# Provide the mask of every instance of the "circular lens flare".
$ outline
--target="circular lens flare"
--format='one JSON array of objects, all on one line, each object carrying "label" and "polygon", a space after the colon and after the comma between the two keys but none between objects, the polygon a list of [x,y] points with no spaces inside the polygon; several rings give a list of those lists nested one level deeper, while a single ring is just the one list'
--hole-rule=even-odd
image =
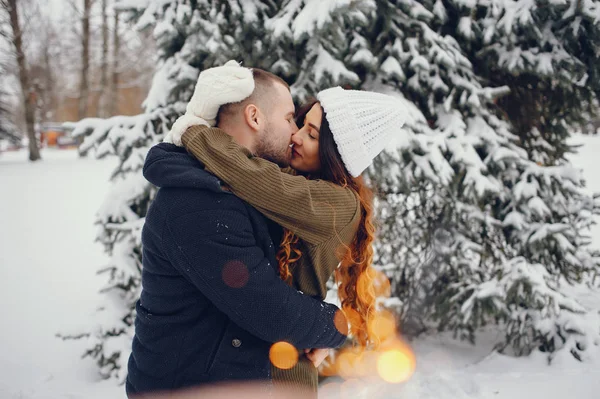
[{"label": "circular lens flare", "polygon": [[298,360],[298,352],[294,346],[286,342],[282,341],[276,343],[271,346],[269,354],[270,360],[273,365],[278,368],[287,370],[293,368],[297,364]]},{"label": "circular lens flare", "polygon": [[368,326],[369,330],[369,334],[371,337],[375,337],[378,342],[383,342],[396,335],[396,324],[394,315],[388,311],[384,310],[376,313],[369,321]]},{"label": "circular lens flare", "polygon": [[414,357],[407,349],[393,349],[385,352],[380,355],[377,362],[377,369],[380,376],[383,380],[389,383],[400,383],[408,380],[414,372],[416,364]]},{"label": "circular lens flare", "polygon": [[243,288],[247,283],[249,279],[249,272],[247,266],[243,263],[237,260],[233,260],[226,263],[223,268],[222,273],[222,279],[226,285],[232,288]]},{"label": "circular lens flare", "polygon": [[334,317],[334,324],[339,333],[347,336],[349,331],[348,325],[348,321],[346,317],[342,311],[338,309],[335,314]]},{"label": "circular lens flare", "polygon": [[373,283],[376,297],[380,297],[389,298],[391,295],[391,286],[389,278],[382,272],[374,269]]}]

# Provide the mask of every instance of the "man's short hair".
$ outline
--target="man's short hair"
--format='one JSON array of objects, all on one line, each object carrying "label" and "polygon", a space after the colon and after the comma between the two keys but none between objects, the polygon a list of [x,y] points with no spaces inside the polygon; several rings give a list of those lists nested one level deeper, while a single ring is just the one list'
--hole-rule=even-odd
[{"label": "man's short hair", "polygon": [[255,104],[265,112],[269,112],[270,108],[273,104],[272,92],[271,90],[277,82],[278,83],[283,85],[290,91],[289,85],[280,77],[270,72],[256,68],[252,68],[252,70],[255,86],[254,90],[250,96],[241,102],[222,105],[217,116],[217,126],[222,117],[230,117],[235,115],[238,113],[249,104]]}]

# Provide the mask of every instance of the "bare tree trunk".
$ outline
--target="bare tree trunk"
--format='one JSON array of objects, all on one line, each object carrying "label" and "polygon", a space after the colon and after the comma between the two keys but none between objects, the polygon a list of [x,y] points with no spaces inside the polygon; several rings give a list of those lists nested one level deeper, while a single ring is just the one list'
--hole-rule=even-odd
[{"label": "bare tree trunk", "polygon": [[51,64],[50,59],[50,54],[47,48],[44,54],[45,72],[46,72],[45,81],[47,96],[44,106],[43,118],[46,118],[49,111],[51,112],[50,116],[53,121],[54,117],[54,112],[56,108],[55,97],[55,86],[53,73]]},{"label": "bare tree trunk", "polygon": [[119,14],[117,10],[115,10],[114,22],[113,39],[113,58],[111,88],[110,115],[116,115],[118,108],[118,89],[119,75],[118,71],[119,65],[120,40],[119,31]]},{"label": "bare tree trunk", "polygon": [[90,28],[90,12],[92,0],[83,0],[84,4],[82,23],[82,64],[80,82],[79,104],[78,111],[78,115],[79,119],[85,118],[87,113],[88,98],[89,90],[88,74],[89,70],[89,50]]},{"label": "bare tree trunk", "polygon": [[47,26],[46,27],[44,41],[45,39],[43,54],[44,87],[45,93],[43,106],[41,114],[41,122],[47,121],[48,116],[53,121],[56,108],[56,103],[55,80],[52,67],[50,50],[52,45],[56,40],[55,33],[52,29]]},{"label": "bare tree trunk", "polygon": [[102,0],[101,6],[102,10],[102,54],[101,75],[100,90],[98,104],[98,116],[105,118],[107,117],[106,94],[108,83],[108,58],[109,36],[108,24],[107,9],[107,0]]},{"label": "bare tree trunk", "polygon": [[34,161],[41,159],[40,153],[37,144],[35,133],[35,102],[36,94],[30,88],[27,65],[22,43],[22,33],[19,21],[17,6],[17,0],[8,0],[1,3],[7,8],[10,16],[10,21],[13,33],[13,44],[15,48],[18,67],[19,69],[19,76],[25,111],[25,117],[27,129],[27,134],[29,141],[29,160]]}]

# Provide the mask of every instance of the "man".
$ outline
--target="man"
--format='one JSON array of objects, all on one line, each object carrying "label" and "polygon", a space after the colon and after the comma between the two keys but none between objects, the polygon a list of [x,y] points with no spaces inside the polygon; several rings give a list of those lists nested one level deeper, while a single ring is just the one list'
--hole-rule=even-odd
[{"label": "man", "polygon": [[[143,248],[142,293],[137,305],[136,328],[126,387],[129,396],[147,392],[168,391],[226,380],[245,380],[268,379],[270,375],[269,350],[274,342],[287,341],[299,349],[338,347],[345,341],[346,323],[336,307],[300,294],[278,278],[272,234],[277,238],[281,231],[253,208],[223,188],[217,178],[209,173],[183,149],[163,142],[151,149],[144,164],[144,177],[160,188],[148,212],[142,235]],[[240,81],[251,96],[241,103],[223,107],[217,125],[234,137],[237,142],[258,155],[282,164],[289,158],[290,137],[296,128],[293,122],[294,108],[289,89],[279,77],[254,69],[251,86],[242,72]],[[172,128],[184,129],[194,123],[195,114],[206,119],[216,118],[218,112],[201,99],[193,97],[186,114]],[[219,78],[203,71],[198,83],[219,86]],[[228,84],[218,95],[225,95],[232,86]]]}]

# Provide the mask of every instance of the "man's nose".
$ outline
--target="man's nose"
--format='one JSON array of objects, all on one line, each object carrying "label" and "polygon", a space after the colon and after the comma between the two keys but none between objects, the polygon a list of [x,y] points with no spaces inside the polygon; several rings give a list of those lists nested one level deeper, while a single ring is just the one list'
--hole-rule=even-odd
[{"label": "man's nose", "polygon": [[292,135],[291,140],[294,145],[302,145],[302,140],[300,131],[298,131]]}]

